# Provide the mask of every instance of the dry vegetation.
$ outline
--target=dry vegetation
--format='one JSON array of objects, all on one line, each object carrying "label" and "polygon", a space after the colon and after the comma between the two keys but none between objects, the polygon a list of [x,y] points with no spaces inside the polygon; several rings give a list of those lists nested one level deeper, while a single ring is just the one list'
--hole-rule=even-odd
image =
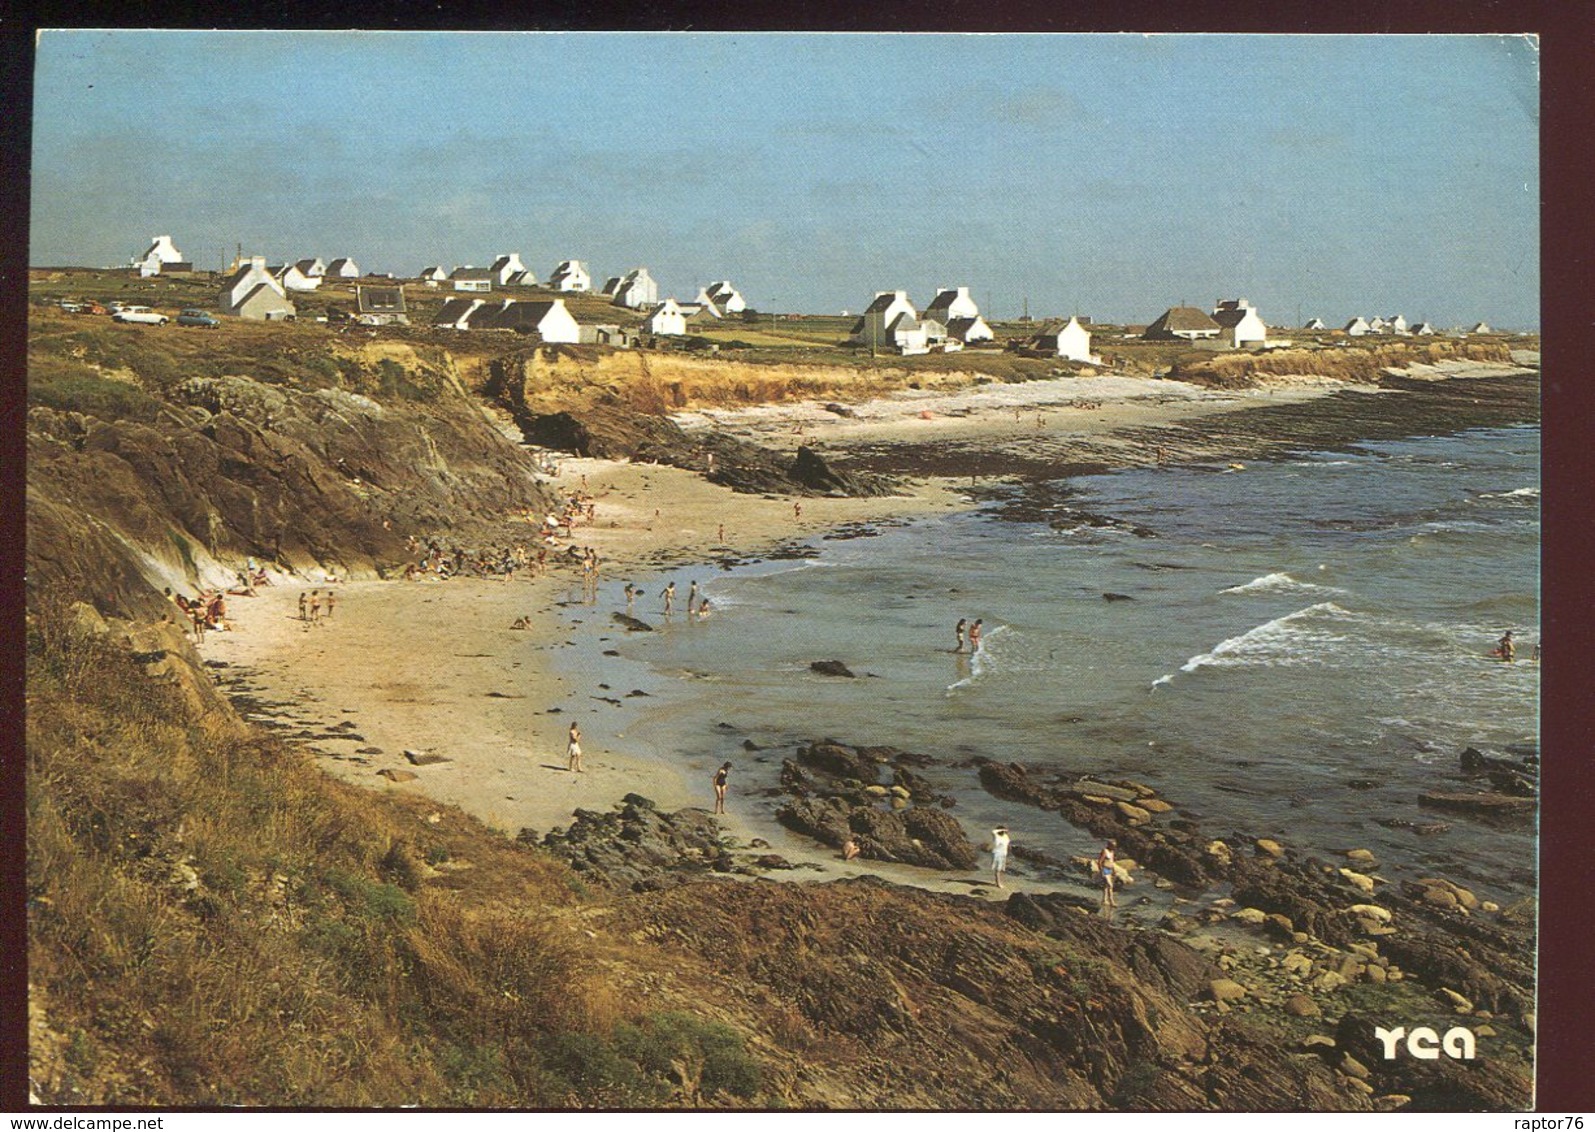
[{"label": "dry vegetation", "polygon": [[[46,607],[28,619],[27,864],[33,1087],[47,1104],[566,1106],[731,1102],[756,1094],[760,1072],[730,1030],[686,1014],[643,1012],[645,1004],[621,1001],[592,960],[605,949],[581,930],[582,898],[565,866],[483,829],[459,812],[339,784],[316,769],[302,752],[217,713],[201,717],[105,637],[73,630],[69,612]],[[714,1064],[684,1096],[671,1063]]]},{"label": "dry vegetation", "polygon": [[1401,368],[1417,364],[1431,365],[1446,361],[1511,362],[1510,344],[1504,340],[1419,342],[1409,340],[1395,343],[1322,350],[1288,349],[1256,353],[1226,354],[1194,361],[1186,360],[1174,363],[1170,378],[1211,386],[1231,388],[1255,385],[1260,377],[1271,375],[1296,375],[1328,377],[1349,382],[1370,384],[1377,381],[1385,368]]}]

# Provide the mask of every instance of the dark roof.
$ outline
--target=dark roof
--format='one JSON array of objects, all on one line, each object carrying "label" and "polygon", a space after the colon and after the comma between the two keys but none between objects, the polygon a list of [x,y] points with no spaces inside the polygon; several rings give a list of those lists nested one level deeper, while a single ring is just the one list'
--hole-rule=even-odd
[{"label": "dark roof", "polygon": [[850,334],[857,335],[863,332],[865,325],[865,321],[863,317],[859,317],[855,322],[850,329]]},{"label": "dark roof", "polygon": [[510,301],[508,305],[499,309],[489,325],[495,329],[535,329],[555,304],[553,300],[538,300],[536,301]]},{"label": "dark roof", "polygon": [[977,323],[983,321],[980,316],[954,318],[948,321],[946,325],[947,333],[962,340],[969,330],[973,329]]},{"label": "dark roof", "polygon": [[1175,307],[1168,310],[1146,329],[1145,336],[1153,337],[1163,334],[1188,333],[1202,331],[1215,331],[1220,328],[1218,323],[1206,313],[1200,309],[1188,307]]},{"label": "dark roof", "polygon": [[450,279],[470,281],[491,281],[494,277],[492,270],[487,268],[458,268],[450,275]]},{"label": "dark roof", "polygon": [[897,299],[897,292],[886,292],[877,296],[867,308],[865,313],[881,313],[887,310]]},{"label": "dark roof", "polygon": [[439,324],[449,324],[456,323],[478,300],[463,298],[453,298],[445,301],[435,317],[435,322]]},{"label": "dark roof", "polygon": [[404,292],[402,287],[384,287],[356,286],[357,309],[358,313],[406,313]]},{"label": "dark roof", "polygon": [[315,258],[309,258],[300,260],[295,262],[294,266],[298,267],[300,271],[308,276],[310,275],[317,262]]},{"label": "dark roof", "polygon": [[1248,314],[1253,313],[1252,308],[1224,308],[1215,312],[1211,317],[1220,327],[1228,329],[1236,326],[1245,319]]}]

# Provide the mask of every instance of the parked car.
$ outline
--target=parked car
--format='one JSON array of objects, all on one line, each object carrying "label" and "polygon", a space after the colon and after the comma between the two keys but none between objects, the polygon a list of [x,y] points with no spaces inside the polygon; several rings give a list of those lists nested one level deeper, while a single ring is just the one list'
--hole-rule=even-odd
[{"label": "parked car", "polygon": [[61,310],[68,313],[82,313],[84,309],[84,304],[78,300],[68,299],[61,299],[58,304]]},{"label": "parked car", "polygon": [[122,306],[113,316],[115,321],[127,323],[157,324],[165,324],[171,320],[167,316],[144,306]]},{"label": "parked car", "polygon": [[176,319],[177,325],[213,328],[220,326],[220,321],[204,310],[193,308],[181,310]]}]

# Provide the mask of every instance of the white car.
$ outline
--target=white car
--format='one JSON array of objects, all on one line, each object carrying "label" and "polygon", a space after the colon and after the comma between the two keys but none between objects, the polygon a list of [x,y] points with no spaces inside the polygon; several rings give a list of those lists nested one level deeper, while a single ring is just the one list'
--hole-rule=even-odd
[{"label": "white car", "polygon": [[129,323],[162,324],[169,322],[168,316],[158,313],[147,306],[124,306],[113,314],[114,321]]}]

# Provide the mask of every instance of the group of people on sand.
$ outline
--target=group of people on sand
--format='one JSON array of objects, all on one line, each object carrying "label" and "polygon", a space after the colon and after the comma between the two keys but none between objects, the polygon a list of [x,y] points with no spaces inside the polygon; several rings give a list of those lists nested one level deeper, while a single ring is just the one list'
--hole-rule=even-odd
[{"label": "group of people on sand", "polygon": [[977,618],[972,623],[962,617],[955,626],[955,636],[956,640],[954,652],[962,654],[966,651],[966,642],[970,655],[979,652],[982,646],[983,634],[983,620]]},{"label": "group of people on sand", "polygon": [[202,590],[195,598],[190,599],[168,587],[164,590],[165,595],[178,609],[195,638],[196,642],[203,641],[206,630],[231,631],[232,625],[228,619],[225,598],[227,593],[235,593],[245,596],[254,596],[252,590],[225,591],[214,589]]},{"label": "group of people on sand", "polygon": [[[1093,880],[1102,888],[1101,906],[1105,910],[1117,907],[1116,892],[1117,869],[1116,862],[1117,841],[1111,838],[1106,840],[1092,865]],[[998,827],[992,830],[992,862],[993,880],[995,887],[1002,888],[1011,844],[1010,831],[1005,827]]]},{"label": "group of people on sand", "polygon": [[330,619],[333,615],[336,599],[334,591],[330,586],[324,594],[316,588],[307,592],[301,591],[298,597],[299,620],[304,623],[307,629],[312,625],[322,624],[324,610],[325,619]]},{"label": "group of people on sand", "polygon": [[526,570],[533,577],[546,571],[547,548],[539,548],[535,555],[523,544],[474,550],[452,547],[446,550],[436,539],[423,543],[412,534],[407,543],[410,552],[418,555],[417,559],[406,565],[403,574],[404,581],[415,581],[430,577],[443,581],[455,576],[496,577],[512,580],[517,570]]}]

